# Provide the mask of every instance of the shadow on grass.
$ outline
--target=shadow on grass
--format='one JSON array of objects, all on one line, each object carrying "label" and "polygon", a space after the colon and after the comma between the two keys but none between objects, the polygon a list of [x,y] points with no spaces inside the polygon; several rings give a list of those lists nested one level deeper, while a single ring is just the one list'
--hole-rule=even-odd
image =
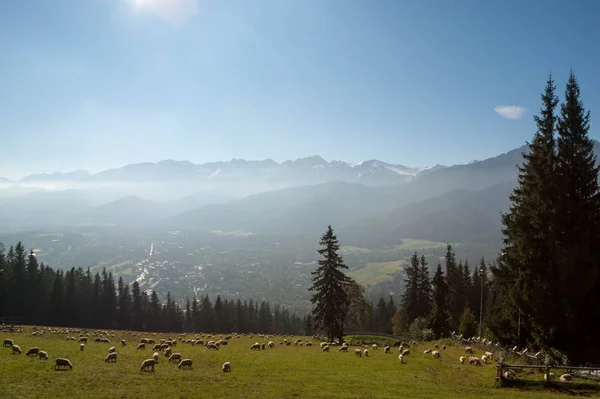
[{"label": "shadow on grass", "polygon": [[545,381],[517,379],[518,380],[504,380],[500,388],[511,388],[523,391],[547,391],[574,396],[581,396],[585,397],[597,394],[600,390],[600,384],[596,383],[582,381],[560,382],[545,382]]}]

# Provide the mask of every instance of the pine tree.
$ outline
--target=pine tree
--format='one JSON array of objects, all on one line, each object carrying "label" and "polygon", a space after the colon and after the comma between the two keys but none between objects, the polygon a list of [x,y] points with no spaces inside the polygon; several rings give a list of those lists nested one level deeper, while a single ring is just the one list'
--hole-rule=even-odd
[{"label": "pine tree", "polygon": [[312,313],[315,324],[325,331],[330,341],[337,337],[341,343],[343,339],[344,324],[349,301],[347,290],[350,280],[342,270],[347,268],[338,252],[340,248],[337,238],[330,224],[326,233],[323,234],[319,243],[323,248],[317,252],[325,258],[318,261],[319,267],[313,272],[311,272],[313,284],[309,290],[315,292],[311,298],[311,303],[315,305]]},{"label": "pine tree", "polygon": [[540,322],[535,334],[538,345],[546,348],[553,330],[550,324],[555,322],[548,305],[555,301],[547,283],[546,275],[552,279],[559,266],[556,250],[558,234],[556,196],[562,189],[557,186],[557,164],[555,134],[556,120],[555,109],[558,103],[553,79],[551,75],[547,81],[545,90],[542,96],[543,105],[539,116],[535,117],[537,131],[528,147],[529,152],[523,155],[524,160],[523,165],[519,167],[518,184],[510,196],[511,204],[508,212],[501,216],[503,226],[504,244],[502,261],[495,270],[498,284],[507,284],[503,287],[498,286],[499,292],[505,292],[510,300],[509,306],[516,311],[520,309],[529,318]]},{"label": "pine tree", "polygon": [[402,312],[401,312],[403,320],[406,326],[410,325],[414,319],[422,315],[421,304],[419,300],[420,288],[420,271],[421,273],[417,252],[415,252],[412,257],[410,263],[406,266],[404,270],[406,277],[404,281],[405,283],[405,290],[402,299],[401,306]]},{"label": "pine tree", "polygon": [[474,314],[467,304],[465,308],[461,317],[458,330],[460,334],[467,339],[475,336],[476,332],[476,318]]},{"label": "pine tree", "polygon": [[450,322],[450,315],[447,309],[448,287],[445,277],[442,270],[441,264],[438,264],[437,269],[432,281],[433,285],[433,295],[432,312],[430,316],[430,325],[436,338],[439,338],[447,336],[449,332]]},{"label": "pine tree", "polygon": [[462,274],[456,262],[456,258],[451,245],[447,244],[447,251],[445,256],[446,264],[446,271],[445,278],[448,288],[448,302],[447,306],[450,313],[451,319],[450,323],[452,327],[457,328],[464,306],[462,295]]},{"label": "pine tree", "polygon": [[417,281],[418,281],[417,287],[418,291],[417,299],[419,311],[418,312],[417,317],[428,317],[431,312],[432,300],[432,293],[431,282],[429,274],[429,268],[424,255],[421,255],[420,263]]},{"label": "pine tree", "polygon": [[132,329],[131,328],[132,299],[129,291],[129,285],[125,283],[121,277],[119,277],[118,284],[118,321],[119,329],[126,330]]},{"label": "pine tree", "polygon": [[[557,306],[548,318],[534,319],[541,329],[556,328],[554,336],[547,337],[551,344],[567,352],[573,360],[582,360],[586,355],[600,357],[600,348],[596,343],[593,330],[589,326],[600,324],[599,296],[600,292],[599,265],[597,258],[597,243],[600,239],[600,189],[598,181],[599,169],[594,151],[594,141],[589,137],[590,115],[585,109],[580,97],[580,87],[572,70],[565,88],[565,99],[557,122],[558,144],[555,178],[561,189],[556,191],[554,199],[558,224],[556,231],[558,238],[554,248],[557,255],[558,266],[554,262],[551,279],[546,273],[542,277],[542,284],[547,285]],[[591,348],[595,349],[594,354],[590,353]]]},{"label": "pine tree", "polygon": [[142,298],[141,294],[141,290],[138,282],[134,281],[132,285],[132,294],[131,292],[132,299],[132,322],[131,329],[134,331],[139,331],[143,330],[143,326],[145,323],[143,315]]}]

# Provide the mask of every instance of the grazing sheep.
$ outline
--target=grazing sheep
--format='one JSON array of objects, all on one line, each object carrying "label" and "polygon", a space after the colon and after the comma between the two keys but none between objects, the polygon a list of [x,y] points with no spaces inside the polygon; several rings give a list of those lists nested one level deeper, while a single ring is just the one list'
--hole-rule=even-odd
[{"label": "grazing sheep", "polygon": [[390,353],[391,348],[389,347],[391,346],[385,346],[384,349],[384,353]]},{"label": "grazing sheep", "polygon": [[[321,349],[322,349],[328,344],[325,342],[321,342],[320,345]],[[287,342],[286,343],[287,345]]]},{"label": "grazing sheep", "polygon": [[5,339],[3,345],[3,347],[12,347],[14,344],[13,340],[11,339]]},{"label": "grazing sheep", "polygon": [[110,352],[106,357],[104,361],[107,363],[109,362],[116,363],[117,359],[117,353],[115,352]]},{"label": "grazing sheep", "polygon": [[547,381],[551,380],[555,378],[555,374],[553,373],[547,373],[549,374],[544,374],[544,380]]},{"label": "grazing sheep", "polygon": [[261,349],[264,350],[265,350],[265,343],[262,343],[260,346]]},{"label": "grazing sheep", "polygon": [[460,356],[459,360],[461,364],[465,364],[464,363],[466,359],[466,357],[464,356]]},{"label": "grazing sheep", "polygon": [[270,341],[269,340],[268,347],[270,348],[274,348],[275,346],[274,342]]},{"label": "grazing sheep", "polygon": [[155,363],[156,363],[154,359],[146,359],[148,360],[144,360],[141,366],[141,371],[150,371],[154,372],[154,367]]},{"label": "grazing sheep", "polygon": [[484,354],[489,360],[493,360],[493,353],[488,351],[487,350]]},{"label": "grazing sheep", "polygon": [[471,354],[475,353],[474,352],[472,348],[473,347],[468,346],[465,348],[465,352]]},{"label": "grazing sheep", "polygon": [[327,345],[323,347],[322,350],[324,352],[329,352],[330,346]]},{"label": "grazing sheep", "polygon": [[87,337],[82,337],[76,342],[80,342],[87,343],[88,339]]},{"label": "grazing sheep", "polygon": [[482,366],[481,361],[480,359],[475,357],[471,357],[469,360],[470,365],[478,366]]},{"label": "grazing sheep", "polygon": [[80,345],[80,351],[83,351],[85,347],[85,345],[86,344],[82,343]]},{"label": "grazing sheep", "polygon": [[424,355],[431,353],[433,351],[430,349],[425,350],[424,353],[423,351]]},{"label": "grazing sheep", "polygon": [[156,351],[153,355],[153,358],[158,365],[159,362],[158,361],[159,355]]},{"label": "grazing sheep", "polygon": [[431,352],[434,359],[435,358],[441,358],[441,356],[439,352],[440,351],[433,351]]},{"label": "grazing sheep", "polygon": [[348,346],[342,345],[344,346],[342,346],[337,350],[341,352],[342,351],[343,351],[347,352],[348,350]]},{"label": "grazing sheep", "polygon": [[488,363],[488,357],[486,355],[482,355],[481,357],[481,361],[486,364]]},{"label": "grazing sheep", "polygon": [[206,346],[208,350],[209,349],[219,350],[219,346],[214,343],[210,343]]},{"label": "grazing sheep", "polygon": [[171,356],[172,352],[171,348],[167,348],[169,349],[165,350],[165,357],[167,357],[167,358]]},{"label": "grazing sheep", "polygon": [[123,338],[121,341],[121,345],[124,346],[128,345],[127,344],[125,340]]},{"label": "grazing sheep", "polygon": [[112,353],[116,352],[116,347],[110,347],[108,351],[108,353]]},{"label": "grazing sheep", "polygon": [[445,350],[447,349],[447,346],[445,345],[443,345],[442,349]]},{"label": "grazing sheep", "polygon": [[72,363],[67,359],[63,358],[57,358],[55,361],[55,370],[57,370],[61,368],[62,367],[63,369],[67,368],[72,369],[73,367]]},{"label": "grazing sheep", "polygon": [[22,354],[22,352],[21,348],[17,345],[12,345],[12,353],[15,354]]},{"label": "grazing sheep", "polygon": [[136,350],[146,349],[145,348],[145,343],[141,343],[137,346]]},{"label": "grazing sheep", "polygon": [[438,344],[434,344],[433,348],[436,349],[440,349]]},{"label": "grazing sheep", "polygon": [[225,362],[222,366],[223,373],[224,372],[231,372],[231,366],[230,362]]},{"label": "grazing sheep", "polygon": [[404,362],[403,361],[404,357],[401,353],[398,358],[400,362],[401,363],[403,364]]},{"label": "grazing sheep", "polygon": [[378,345],[374,343],[373,345],[372,343],[372,347],[374,350],[378,350]]},{"label": "grazing sheep", "polygon": [[361,349],[355,349],[354,352],[356,356],[362,357],[362,353]]},{"label": "grazing sheep", "polygon": [[39,352],[39,348],[37,347],[32,347],[26,352],[26,356],[32,356],[30,355],[37,356]]},{"label": "grazing sheep", "polygon": [[47,360],[48,360],[48,356],[47,352],[43,351],[39,351],[38,355],[40,360],[42,359]]},{"label": "grazing sheep", "polygon": [[192,363],[193,363],[191,359],[184,359],[180,361],[178,367],[180,369],[192,369]]},{"label": "grazing sheep", "polygon": [[510,380],[514,380],[516,379],[516,375],[511,369],[507,370],[503,373],[503,377],[506,379]]},{"label": "grazing sheep", "polygon": [[570,374],[564,374],[560,376],[560,381],[563,382],[571,381],[573,378],[574,377]]},{"label": "grazing sheep", "polygon": [[182,356],[181,353],[175,353],[171,355],[168,360],[170,362],[176,361],[180,361]]},{"label": "grazing sheep", "polygon": [[369,353],[367,349],[366,348],[363,352],[364,356],[367,357],[369,356]]},{"label": "grazing sheep", "polygon": [[410,354],[410,349],[407,349],[403,350],[401,354],[402,354],[403,357],[411,355]]}]

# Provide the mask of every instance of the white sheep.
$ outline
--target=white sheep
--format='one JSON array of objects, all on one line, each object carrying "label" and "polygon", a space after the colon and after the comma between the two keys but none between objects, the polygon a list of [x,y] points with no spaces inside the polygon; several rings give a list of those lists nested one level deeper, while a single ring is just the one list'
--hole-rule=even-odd
[{"label": "white sheep", "polygon": [[37,347],[32,347],[26,352],[26,356],[32,356],[30,355],[37,356],[39,352],[39,348]]},{"label": "white sheep", "polygon": [[516,375],[513,370],[509,370],[511,369],[507,370],[503,373],[503,377],[508,380],[512,380],[516,379]]},{"label": "white sheep", "polygon": [[366,348],[363,352],[364,356],[367,357],[369,356],[369,353],[367,349]]},{"label": "white sheep", "polygon": [[404,362],[403,361],[404,357],[401,353],[398,358],[400,362],[401,363],[403,364]]},{"label": "white sheep", "polygon": [[488,363],[488,357],[486,355],[482,355],[481,357],[481,361],[486,364]]},{"label": "white sheep", "polygon": [[466,357],[464,356],[460,356],[459,360],[461,364],[465,364],[464,363],[466,359]]},{"label": "white sheep", "polygon": [[83,351],[85,347],[85,345],[86,344],[82,343],[80,345],[80,351]]},{"label": "white sheep", "polygon": [[391,346],[385,346],[384,349],[384,353],[390,353],[391,348],[389,347]]},{"label": "white sheep", "polygon": [[487,350],[484,354],[489,360],[493,360],[493,353],[488,351]]},{"label": "white sheep", "polygon": [[440,349],[438,344],[434,344],[433,348],[436,349],[440,350],[438,349]]},{"label": "white sheep", "polygon": [[17,345],[12,345],[12,353],[15,354],[22,354],[22,352],[21,348]]},{"label": "white sheep", "polygon": [[108,351],[108,353],[112,353],[116,352],[116,347],[110,347]]},{"label": "white sheep", "polygon": [[473,347],[468,346],[465,348],[465,352],[471,354],[475,353],[474,352],[472,348]]},{"label": "white sheep", "polygon": [[411,355],[410,354],[410,349],[407,349],[403,350],[401,354],[402,354],[403,357]]},{"label": "white sheep", "polygon": [[354,352],[356,356],[362,357],[362,353],[361,349],[355,349]]},{"label": "white sheep", "polygon": [[39,351],[38,355],[40,360],[42,359],[47,360],[48,360],[48,356],[47,352],[43,351]]},{"label": "white sheep", "polygon": [[159,355],[156,351],[153,355],[153,358],[158,365],[159,362],[158,361]]},{"label": "white sheep", "polygon": [[560,376],[560,381],[563,382],[571,381],[573,378],[574,377],[570,374],[564,374]]},{"label": "white sheep", "polygon": [[372,343],[372,347],[374,350],[378,350],[378,345],[374,343],[373,345]]},{"label": "white sheep", "polygon": [[207,349],[210,349],[219,350],[219,346],[214,343],[208,343],[210,344],[206,345]]},{"label": "white sheep", "polygon": [[222,366],[223,373],[224,372],[231,372],[231,366],[230,362],[225,362]]},{"label": "white sheep", "polygon": [[174,353],[169,357],[168,361],[171,362],[176,361],[180,361],[182,356],[181,353]]},{"label": "white sheep", "polygon": [[544,380],[547,381],[551,380],[555,378],[555,374],[553,373],[547,373],[549,374],[544,374]]},{"label": "white sheep", "polygon": [[148,360],[144,360],[141,366],[141,371],[149,371],[150,368],[153,373],[154,371],[154,367],[155,363],[156,363],[154,359],[146,359]]},{"label": "white sheep", "polygon": [[341,352],[342,351],[347,352],[348,350],[348,346],[344,345],[342,346],[337,350]]},{"label": "white sheep", "polygon": [[433,351],[431,352],[434,359],[435,358],[441,358],[441,356],[439,352],[440,351]]},{"label": "white sheep", "polygon": [[109,362],[116,363],[117,359],[117,353],[115,352],[110,352],[106,357],[104,361],[107,363]]},{"label": "white sheep", "polygon": [[122,346],[126,346],[127,344],[125,340],[123,339],[121,339],[121,344]]},{"label": "white sheep", "polygon": [[3,347],[12,347],[14,344],[13,340],[11,339],[5,339],[3,345]]},{"label": "white sheep", "polygon": [[145,348],[145,343],[141,343],[137,346],[136,350],[146,349]]},{"label": "white sheep", "polygon": [[180,361],[178,367],[180,369],[192,369],[192,365],[193,361],[190,359],[184,359]]},{"label": "white sheep", "polygon": [[325,352],[329,352],[330,346],[328,345],[324,345],[326,346],[322,347],[322,351]]},{"label": "white sheep", "polygon": [[427,349],[423,351],[424,355],[431,353],[432,351],[431,349]]},{"label": "white sheep", "polygon": [[270,348],[274,348],[275,346],[274,342],[273,341],[269,341],[268,343],[268,347]]},{"label": "white sheep", "polygon": [[55,361],[55,370],[57,370],[61,368],[62,367],[63,369],[67,368],[72,369],[73,367],[72,363],[67,359],[63,358],[57,358]]},{"label": "white sheep", "polygon": [[470,365],[478,366],[482,366],[481,361],[479,358],[475,357],[470,357],[469,361]]}]

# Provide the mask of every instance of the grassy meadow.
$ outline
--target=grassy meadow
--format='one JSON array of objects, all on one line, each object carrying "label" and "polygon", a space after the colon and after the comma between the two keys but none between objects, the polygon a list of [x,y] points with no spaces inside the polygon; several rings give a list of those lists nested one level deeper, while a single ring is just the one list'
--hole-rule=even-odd
[{"label": "grassy meadow", "polygon": [[[424,343],[411,347],[412,355],[406,358],[406,365],[398,362],[398,348],[392,348],[392,354],[384,354],[383,347],[378,350],[369,349],[370,357],[356,357],[352,346],[347,354],[332,347],[330,353],[323,353],[315,340],[312,347],[279,345],[283,337],[262,338],[245,336],[235,337],[218,351],[209,350],[203,346],[193,346],[179,342],[172,350],[194,361],[193,370],[180,370],[175,363],[169,364],[162,353],[154,372],[140,372],[141,361],[152,357],[154,351],[147,345],[145,350],[135,350],[140,338],[115,331],[110,343],[94,343],[92,335],[84,351],[80,351],[78,342],[64,340],[66,335],[48,333],[41,336],[30,336],[31,328],[22,333],[0,333],[0,339],[10,338],[24,350],[22,355],[13,355],[9,347],[0,347],[0,398],[7,399],[29,398],[163,398],[372,398],[481,398],[558,398],[566,389],[548,388],[539,383],[522,388],[494,388],[495,364],[478,367],[459,364],[458,357],[464,354],[464,347],[450,347],[442,353],[441,360],[423,354],[423,350],[433,347],[433,343]],[[73,370],[54,371],[54,360],[58,357],[67,357],[73,364]],[[33,345],[49,353],[50,360],[41,360],[36,357],[29,358],[24,354]],[[248,349],[253,342],[267,343],[270,339],[276,343],[276,348],[257,351]],[[103,363],[110,346],[116,346],[118,355],[117,363]],[[225,373],[220,369],[225,360],[232,363],[232,373]],[[145,334],[141,336],[155,339],[168,338],[167,334]],[[119,342],[122,337],[128,341],[128,345],[122,348]],[[596,392],[590,391],[585,396],[594,396]],[[292,341],[297,337],[286,337]]]}]

